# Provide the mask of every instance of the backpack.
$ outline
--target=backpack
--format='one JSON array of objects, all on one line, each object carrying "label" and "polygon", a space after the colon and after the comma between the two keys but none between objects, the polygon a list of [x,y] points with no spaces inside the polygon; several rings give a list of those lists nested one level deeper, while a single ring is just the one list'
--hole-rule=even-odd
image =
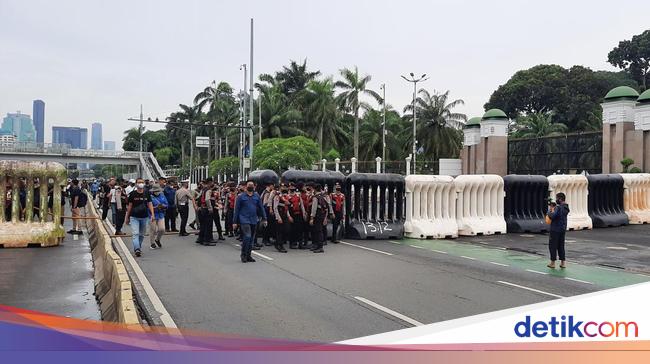
[{"label": "backpack", "polygon": [[81,190],[79,194],[79,195],[77,203],[77,207],[85,207],[87,203],[87,195],[85,191],[83,190]]}]

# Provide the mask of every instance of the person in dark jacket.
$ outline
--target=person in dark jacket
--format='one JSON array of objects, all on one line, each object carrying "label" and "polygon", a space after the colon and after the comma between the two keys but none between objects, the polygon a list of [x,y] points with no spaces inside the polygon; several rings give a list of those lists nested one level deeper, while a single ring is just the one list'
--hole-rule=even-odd
[{"label": "person in dark jacket", "polygon": [[567,217],[569,213],[569,207],[566,201],[566,197],[564,193],[558,193],[556,196],[556,203],[550,202],[547,214],[551,221],[550,227],[549,240],[550,262],[547,267],[554,269],[556,260],[558,255],[561,262],[560,264],[560,268],[566,268],[565,247],[565,234],[567,226]]},{"label": "person in dark jacket", "polygon": [[235,202],[233,218],[233,229],[236,230],[239,224],[242,233],[241,258],[242,263],[255,262],[251,255],[253,247],[254,236],[258,222],[261,220],[263,226],[267,227],[267,215],[260,196],[255,191],[255,186],[254,182],[249,180],[246,185],[246,191],[238,196]]}]

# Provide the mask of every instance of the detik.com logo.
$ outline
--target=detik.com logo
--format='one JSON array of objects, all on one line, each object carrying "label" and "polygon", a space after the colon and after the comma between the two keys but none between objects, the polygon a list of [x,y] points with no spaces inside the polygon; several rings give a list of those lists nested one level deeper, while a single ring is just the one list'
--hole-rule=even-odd
[{"label": "detik.com logo", "polygon": [[559,321],[554,315],[547,321],[532,321],[530,316],[526,315],[525,319],[515,324],[514,329],[515,334],[519,337],[524,338],[534,337],[541,338],[549,336],[557,338],[588,337],[638,337],[638,333],[639,329],[637,323],[633,321],[628,322],[622,321],[611,322],[607,321],[601,322],[589,321],[587,322],[575,319],[573,315],[566,316],[564,315],[560,316]]}]

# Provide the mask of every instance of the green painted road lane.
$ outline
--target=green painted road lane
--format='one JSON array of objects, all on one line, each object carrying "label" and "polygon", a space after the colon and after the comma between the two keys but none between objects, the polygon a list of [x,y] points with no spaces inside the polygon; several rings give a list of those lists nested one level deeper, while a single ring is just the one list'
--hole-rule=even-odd
[{"label": "green painted road lane", "polygon": [[574,263],[569,260],[566,269],[557,268],[553,269],[546,267],[549,261],[545,258],[540,256],[491,247],[484,247],[451,240],[423,240],[406,238],[401,240],[392,240],[392,242],[417,248],[426,249],[441,254],[446,254],[461,258],[474,260],[486,264],[491,264],[519,269],[529,274],[542,274],[550,276],[594,285],[604,288],[612,288],[650,281],[650,276],[618,270]]}]

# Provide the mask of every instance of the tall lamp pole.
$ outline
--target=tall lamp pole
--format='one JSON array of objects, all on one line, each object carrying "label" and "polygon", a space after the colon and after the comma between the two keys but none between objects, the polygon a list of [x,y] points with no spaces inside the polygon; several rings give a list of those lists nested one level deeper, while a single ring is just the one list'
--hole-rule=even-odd
[{"label": "tall lamp pole", "polygon": [[244,81],[244,85],[243,89],[241,93],[241,104],[240,137],[240,142],[239,153],[240,167],[239,169],[240,173],[239,180],[243,180],[245,171],[244,170],[244,143],[245,139],[244,128],[247,119],[246,110],[246,100],[247,78],[247,65],[243,63],[240,67],[240,70],[243,70]]},{"label": "tall lamp pole", "polygon": [[417,79],[412,71],[410,74],[410,79],[402,75],[400,76],[408,82],[412,82],[414,87],[412,104],[413,116],[413,140],[412,147],[413,169],[413,173],[417,175],[416,166],[417,140],[416,123],[416,109],[417,85],[418,82],[423,82],[429,79],[425,73]]},{"label": "tall lamp pole", "polygon": [[249,141],[249,152],[250,164],[249,171],[253,171],[253,159],[254,137],[254,105],[253,90],[254,84],[253,61],[253,46],[254,42],[253,31],[254,29],[253,20],[251,17],[250,22],[250,74],[249,105],[250,110],[249,115],[249,120],[248,125],[250,126]]},{"label": "tall lamp pole", "polygon": [[384,83],[383,82],[380,88],[381,88],[383,93],[382,94],[383,113],[382,130],[382,170],[384,174],[386,172],[385,168],[386,160],[386,94],[385,96],[386,91],[386,87]]}]

